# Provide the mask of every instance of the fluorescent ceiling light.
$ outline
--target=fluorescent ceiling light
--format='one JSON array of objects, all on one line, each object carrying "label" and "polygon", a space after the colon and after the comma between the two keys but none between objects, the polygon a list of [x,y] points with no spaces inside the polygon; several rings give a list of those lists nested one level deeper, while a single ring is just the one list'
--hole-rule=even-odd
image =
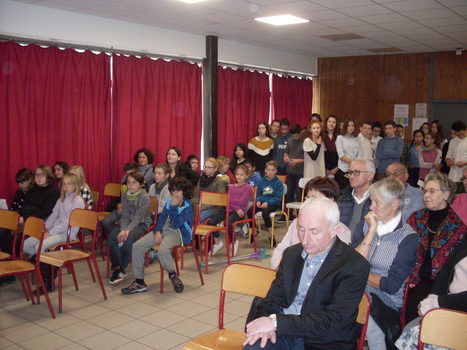
[{"label": "fluorescent ceiling light", "polygon": [[207,0],[179,0],[179,1],[191,4],[205,1]]},{"label": "fluorescent ceiling light", "polygon": [[254,19],[257,21],[277,26],[284,25],[293,24],[306,23],[310,21],[293,15],[287,14],[284,15],[273,16],[265,17],[259,17]]}]

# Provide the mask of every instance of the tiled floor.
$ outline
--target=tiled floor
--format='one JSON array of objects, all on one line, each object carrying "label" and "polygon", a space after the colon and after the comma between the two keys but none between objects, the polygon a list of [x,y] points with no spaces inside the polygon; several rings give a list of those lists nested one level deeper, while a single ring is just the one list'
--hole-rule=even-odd
[{"label": "tiled floor", "polygon": [[[201,286],[192,255],[190,251],[185,257],[185,267],[181,272],[181,278],[185,286],[183,293],[175,293],[169,280],[165,277],[165,290],[163,294],[159,293],[159,264],[152,264],[146,270],[145,280],[149,288],[149,292],[126,296],[120,294],[120,289],[127,286],[132,280],[131,267],[127,278],[118,286],[112,286],[105,280],[108,300],[104,301],[98,283],[92,283],[86,264],[82,263],[74,265],[78,275],[79,291],[74,290],[71,276],[64,274],[63,313],[58,314],[58,296],[56,292],[50,294],[57,315],[57,319],[52,319],[43,297],[40,305],[32,305],[24,299],[19,282],[11,283],[0,287],[0,349],[68,350],[83,349],[129,349],[133,350],[146,349],[183,349],[183,344],[192,338],[217,328],[220,282],[225,263],[210,266],[208,275],[204,275],[205,285]],[[228,294],[226,299],[225,316],[225,327],[239,330],[243,329],[252,298],[236,294]],[[239,255],[249,254],[253,251],[246,241],[240,238]],[[241,260],[243,262],[270,267],[270,258],[262,260]],[[285,223],[276,230],[279,242],[285,231]],[[264,231],[258,245],[265,248],[268,244]],[[220,250],[213,260],[225,259],[225,250]],[[99,259],[101,272],[105,272],[105,263]]]}]

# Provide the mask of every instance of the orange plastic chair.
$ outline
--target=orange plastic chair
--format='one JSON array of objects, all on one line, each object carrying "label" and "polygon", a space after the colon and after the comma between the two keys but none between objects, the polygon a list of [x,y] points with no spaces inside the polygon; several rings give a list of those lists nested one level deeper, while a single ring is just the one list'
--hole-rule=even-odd
[{"label": "orange plastic chair", "polygon": [[0,228],[6,229],[12,231],[13,231],[13,235],[12,252],[11,257],[8,253],[0,251],[0,261],[6,260],[10,258],[15,259],[16,257],[16,243],[18,231],[19,223],[19,216],[18,212],[8,210],[0,209]]},{"label": "orange plastic chair", "polygon": [[[275,217],[279,215],[284,215],[286,219],[286,226],[288,229],[289,223],[289,218],[286,209],[286,205],[285,201],[287,189],[286,183],[287,181],[287,176],[285,175],[276,175],[281,181],[283,183],[284,189],[280,210],[277,211],[269,214],[272,222],[271,231],[271,248],[273,248],[274,235],[275,229]],[[262,217],[261,215],[261,211],[257,211],[255,217],[258,219]],[[258,228],[261,232],[261,228],[259,220],[258,222]]]},{"label": "orange plastic chair", "polygon": [[[17,276],[21,283],[26,300],[30,300],[33,305],[35,304],[29,280],[29,274],[31,273],[35,274],[36,286],[37,295],[40,296],[39,289],[41,287],[45,297],[52,318],[55,318],[55,314],[40,270],[40,260],[44,234],[45,230],[45,224],[43,220],[33,217],[26,218],[26,220],[22,237],[21,242],[20,254],[19,258],[20,259],[0,262],[0,277],[4,277],[13,275]],[[32,262],[24,260],[24,252],[23,254],[24,241],[26,237],[32,237],[39,240],[38,250],[36,256],[36,262],[34,265]],[[40,301],[39,296],[37,302],[39,305]]]},{"label": "orange plastic chair", "polygon": [[[200,196],[200,200],[198,204],[198,222],[201,215],[202,205],[212,205],[225,207],[226,216],[223,222],[223,226],[215,225],[210,225],[199,223],[195,226],[194,230],[195,236],[198,240],[201,252],[201,237],[204,237],[204,247],[205,269],[205,273],[208,274],[208,266],[209,244],[209,240],[212,245],[213,239],[212,233],[224,230],[227,232],[227,228],[229,220],[229,195],[226,193],[209,192],[205,191],[201,191]],[[229,253],[229,246],[230,245],[226,244],[227,248],[227,256]],[[200,258],[203,260],[203,257]]]},{"label": "orange plastic chair", "polygon": [[358,342],[357,350],[362,350],[364,349],[364,345],[368,323],[369,316],[370,312],[370,299],[366,292],[364,294],[359,305],[357,319],[355,321],[361,325],[361,330]]},{"label": "orange plastic chair", "polygon": [[[61,250],[48,252],[41,254],[40,258],[40,262],[51,265],[52,271],[54,266],[58,268],[58,286],[59,312],[62,313],[62,268],[65,266],[69,267],[72,273],[75,289],[78,290],[78,286],[74,270],[73,263],[84,260],[87,261],[89,270],[93,280],[95,282],[94,274],[90,262],[92,260],[102,293],[105,301],[107,298],[105,290],[95,256],[95,248],[97,236],[97,232],[96,228],[97,224],[97,214],[92,211],[81,209],[76,209],[72,211],[70,218],[70,226],[78,226],[83,230],[85,229],[93,231],[91,253],[83,251],[71,249],[69,245],[65,249]],[[69,233],[68,231],[67,239],[67,243],[69,243]]]},{"label": "orange plastic chair", "polygon": [[448,348],[456,350],[465,350],[467,347],[467,313],[463,312],[440,308],[431,310],[424,315],[421,321],[418,345],[418,350],[423,350],[425,344],[429,344]]},{"label": "orange plastic chair", "polygon": [[209,349],[224,350],[241,350],[246,337],[244,332],[237,331],[224,328],[224,308],[226,292],[238,293],[260,297],[265,297],[270,287],[273,280],[275,279],[276,271],[271,269],[245,264],[233,263],[225,268],[221,285],[218,330],[209,333],[198,337],[183,345],[185,350]]}]

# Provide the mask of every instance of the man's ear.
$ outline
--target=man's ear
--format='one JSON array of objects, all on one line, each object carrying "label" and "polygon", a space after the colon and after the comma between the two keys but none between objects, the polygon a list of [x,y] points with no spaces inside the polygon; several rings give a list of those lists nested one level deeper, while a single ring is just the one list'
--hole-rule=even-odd
[{"label": "man's ear", "polygon": [[335,226],[331,228],[330,233],[332,239],[337,236],[338,230],[338,224],[335,225]]}]

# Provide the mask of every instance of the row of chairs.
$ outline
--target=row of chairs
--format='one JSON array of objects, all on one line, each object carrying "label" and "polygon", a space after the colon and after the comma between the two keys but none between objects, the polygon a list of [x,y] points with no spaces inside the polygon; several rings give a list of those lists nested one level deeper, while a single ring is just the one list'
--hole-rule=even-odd
[{"label": "row of chairs", "polygon": [[[0,263],[0,277],[17,276],[20,281],[26,300],[35,305],[34,297],[29,280],[31,274],[36,284],[36,292],[37,304],[40,304],[40,287],[44,295],[52,317],[55,318],[55,313],[48,294],[40,268],[41,263],[49,265],[51,270],[51,281],[54,281],[54,270],[58,270],[58,292],[59,312],[62,313],[62,271],[65,266],[72,274],[75,290],[79,290],[73,263],[86,260],[93,281],[97,278],[105,301],[107,297],[96,259],[95,251],[97,236],[97,214],[92,211],[81,209],[75,209],[70,216],[66,243],[51,247],[48,252],[41,253],[45,230],[45,222],[39,218],[29,217],[25,223],[21,240],[19,257],[15,256],[16,241],[18,237],[19,225],[19,213],[12,211],[0,210],[0,227],[8,229],[14,232],[12,256],[3,257]],[[85,245],[81,250],[73,249],[70,240],[70,234],[72,226],[81,228],[79,235],[84,242],[84,230],[92,231],[91,252],[87,251]],[[35,261],[25,260],[24,251],[24,240],[29,237],[36,238],[39,242]],[[91,261],[95,270],[92,269]]]}]

